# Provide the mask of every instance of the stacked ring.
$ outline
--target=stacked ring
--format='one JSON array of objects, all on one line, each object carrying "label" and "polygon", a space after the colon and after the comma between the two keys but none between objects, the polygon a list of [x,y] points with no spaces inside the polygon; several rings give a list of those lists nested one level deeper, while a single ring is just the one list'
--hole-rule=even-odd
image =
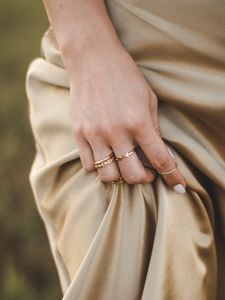
[{"label": "stacked ring", "polygon": [[111,154],[110,154],[105,158],[101,160],[97,161],[94,162],[94,167],[96,168],[100,168],[104,167],[113,162],[116,158],[115,154],[114,153],[113,151]]}]

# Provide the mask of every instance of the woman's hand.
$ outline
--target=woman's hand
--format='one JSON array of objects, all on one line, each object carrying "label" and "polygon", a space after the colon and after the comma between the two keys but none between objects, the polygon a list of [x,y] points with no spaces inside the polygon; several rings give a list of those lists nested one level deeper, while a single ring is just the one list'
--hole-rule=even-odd
[{"label": "woman's hand", "polygon": [[[71,104],[74,127],[74,134],[78,144],[81,161],[85,169],[89,171],[94,171],[94,162],[103,159],[113,151],[117,157],[122,155],[138,144],[142,149],[154,169],[145,168],[135,152],[128,158],[113,162],[97,170],[102,180],[106,182],[117,181],[121,175],[128,184],[153,182],[156,173],[153,169],[163,172],[167,172],[175,167],[175,162],[169,153],[163,141],[156,131],[158,126],[157,111],[157,97],[148,84],[144,77],[131,57],[122,45],[115,29],[108,15],[104,0],[85,1],[81,0],[45,0],[46,11],[55,34],[70,81],[70,88]],[[175,190],[184,193],[185,181],[179,170],[175,169],[171,174],[162,175],[170,186],[176,186]]]},{"label": "woman's hand", "polygon": [[[123,47],[118,45],[104,45],[104,47],[91,49],[83,54],[79,62],[70,74],[70,91],[73,121],[74,123],[74,133],[78,146],[83,167],[88,171],[95,171],[94,162],[104,158],[114,151],[115,155],[119,156],[130,150],[137,144],[141,147],[148,159],[154,169],[160,171],[165,172],[175,167],[175,162],[163,141],[157,132],[158,123],[157,112],[157,97],[131,57]],[[104,167],[97,169],[99,175],[104,182],[110,182],[118,180],[121,176],[129,184],[150,182],[154,180],[155,174],[154,170],[144,167],[136,153],[134,153],[127,159],[113,162]],[[172,187],[180,184],[185,187],[185,180],[180,172],[177,168],[175,171],[167,175],[162,175],[167,183]]]}]

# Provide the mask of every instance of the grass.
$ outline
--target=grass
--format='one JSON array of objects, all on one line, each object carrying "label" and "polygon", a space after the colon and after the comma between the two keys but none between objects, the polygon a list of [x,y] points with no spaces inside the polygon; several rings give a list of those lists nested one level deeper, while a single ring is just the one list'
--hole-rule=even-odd
[{"label": "grass", "polygon": [[3,0],[1,4],[0,17],[0,33],[1,41],[0,64],[1,68],[0,75],[0,88],[1,92],[0,113],[1,142],[0,155],[0,191],[1,195],[0,216],[0,234],[1,238],[0,249],[0,299],[5,300],[24,299],[22,300],[60,299],[61,293],[55,266],[50,251],[44,227],[38,214],[28,180],[29,171],[34,155],[34,146],[28,116],[28,104],[25,92],[25,75],[30,61],[39,55],[41,36],[48,26],[46,14],[42,2],[25,0],[15,1],[9,1]]}]

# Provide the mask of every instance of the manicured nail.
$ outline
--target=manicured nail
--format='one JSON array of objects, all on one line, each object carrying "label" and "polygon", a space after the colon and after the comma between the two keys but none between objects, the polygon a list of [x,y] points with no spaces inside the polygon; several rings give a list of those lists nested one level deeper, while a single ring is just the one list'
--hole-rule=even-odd
[{"label": "manicured nail", "polygon": [[171,155],[174,160],[175,158],[175,157],[171,149],[167,146],[168,151],[170,155]]},{"label": "manicured nail", "polygon": [[185,187],[181,184],[178,184],[173,187],[174,191],[180,194],[184,194],[186,191]]}]

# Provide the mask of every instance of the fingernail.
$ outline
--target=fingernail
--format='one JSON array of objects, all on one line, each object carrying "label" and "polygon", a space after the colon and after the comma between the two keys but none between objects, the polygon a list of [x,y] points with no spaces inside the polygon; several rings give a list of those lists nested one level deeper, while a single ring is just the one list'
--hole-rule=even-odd
[{"label": "fingernail", "polygon": [[175,157],[171,149],[167,146],[168,151],[169,153],[172,157],[173,158],[175,159]]},{"label": "fingernail", "polygon": [[178,184],[173,187],[174,191],[180,194],[184,194],[186,191],[185,187],[181,184]]}]

